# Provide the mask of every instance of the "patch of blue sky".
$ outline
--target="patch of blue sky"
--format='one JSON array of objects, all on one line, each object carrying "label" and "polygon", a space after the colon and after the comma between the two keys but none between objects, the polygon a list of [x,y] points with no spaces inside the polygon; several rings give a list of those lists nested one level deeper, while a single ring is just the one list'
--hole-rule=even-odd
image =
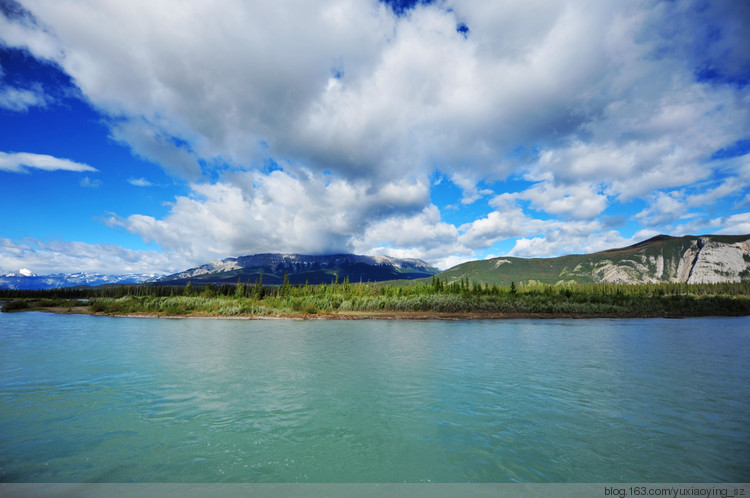
[{"label": "patch of blue sky", "polygon": [[[105,225],[105,219],[111,216],[110,212],[123,212],[129,205],[125,198],[127,194],[121,185],[112,187],[103,182],[96,187],[94,174],[62,171],[32,171],[28,173],[0,173],[1,192],[0,199],[0,212],[17,214],[0,217],[0,236],[18,240],[28,237],[44,240],[67,240],[94,243],[109,243],[135,248],[153,247],[132,234],[111,229]],[[86,181],[92,182],[95,186],[85,187]],[[107,206],[107,211],[102,211],[102,206]],[[132,212],[143,212],[137,208]],[[143,198],[139,194],[132,197]],[[160,200],[153,199],[160,204]]]},{"label": "patch of blue sky", "polygon": [[[113,213],[122,216],[138,213],[161,218],[170,211],[162,199],[187,194],[187,187],[177,183],[154,164],[134,157],[127,148],[111,139],[103,117],[78,97],[66,76],[54,67],[26,56],[20,51],[2,50],[3,83],[8,84],[36,82],[50,98],[46,106],[33,106],[24,111],[0,109],[0,152],[43,154],[88,165],[98,170],[82,172],[51,171],[29,168],[23,173],[0,171],[0,211],[4,213],[23,213],[23,216],[3,216],[0,222],[0,236],[16,239],[27,237],[42,239],[58,239],[125,244],[130,248],[151,247],[133,234],[114,231],[102,222]],[[132,184],[134,179],[139,183],[147,187]]]},{"label": "patch of blue sky", "polygon": [[271,157],[267,157],[263,162],[262,171],[266,175],[276,171],[284,171],[283,166],[275,159]]},{"label": "patch of blue sky", "polygon": [[429,4],[433,3],[433,0],[379,0],[384,4],[390,6],[394,13],[400,16],[405,14],[416,6],[420,4]]},{"label": "patch of blue sky", "polygon": [[516,243],[517,238],[510,238],[494,242],[491,247],[474,252],[475,258],[481,260],[508,255],[514,247]]},{"label": "patch of blue sky", "polygon": [[[501,181],[493,182],[479,182],[476,188],[481,194],[479,198],[473,202],[465,204],[461,202],[463,191],[447,177],[436,171],[432,178],[431,201],[440,209],[443,221],[458,226],[485,217],[490,213],[498,209],[490,203],[496,196],[505,193],[517,193],[525,190],[535,184],[516,176]],[[548,219],[551,217],[544,212],[539,212],[540,219]],[[519,202],[528,207],[529,203],[524,201]]]},{"label": "patch of blue sky", "polygon": [[702,83],[717,84],[729,84],[741,88],[747,86],[750,81],[750,71],[734,75],[727,74],[722,72],[714,66],[704,66],[696,69],[694,75],[697,81]]},{"label": "patch of blue sky", "polygon": [[713,153],[710,159],[713,160],[730,159],[735,157],[739,157],[750,154],[750,137],[749,137],[736,141],[736,142],[724,148],[718,150]]},{"label": "patch of blue sky", "polygon": [[2,82],[15,87],[26,88],[40,85],[51,98],[60,98],[77,92],[69,76],[55,65],[33,57],[25,50],[9,48],[0,45],[0,68],[2,68]]},{"label": "patch of blue sky", "polygon": [[462,194],[462,190],[448,178],[437,173],[433,178],[430,194],[432,203],[440,209],[442,221],[458,226],[484,216],[493,210],[489,205],[486,198],[482,198],[470,204],[462,204],[460,201]]},{"label": "patch of blue sky", "polygon": [[[25,112],[0,111],[0,152],[23,152],[48,155],[86,164],[98,170],[97,172],[75,173],[65,173],[76,178],[84,174],[100,182],[101,187],[111,187],[113,195],[132,178],[145,178],[153,185],[183,193],[185,189],[180,187],[155,164],[134,157],[127,148],[109,138],[109,132],[100,115],[80,100],[68,99],[63,103],[54,105],[49,108],[32,108]],[[140,198],[127,191],[119,200],[116,195],[112,201],[139,209],[145,208]],[[8,173],[4,180],[5,185],[13,185],[21,175]],[[29,175],[39,179],[45,172],[30,169]],[[86,200],[78,198],[79,203]]]},{"label": "patch of blue sky", "polygon": [[331,77],[335,79],[340,80],[344,77],[345,73],[343,60],[339,58],[335,61],[330,70]]},{"label": "patch of blue sky", "polygon": [[456,28],[456,31],[460,34],[465,38],[468,38],[470,31],[469,27],[464,23],[459,23]]},{"label": "patch of blue sky", "polygon": [[603,231],[616,230],[623,238],[630,238],[643,228],[638,221],[633,215],[640,212],[647,207],[647,203],[640,199],[636,199],[625,203],[612,202],[602,214],[599,218],[603,226]]},{"label": "patch of blue sky", "polygon": [[444,208],[450,208],[450,204],[455,203],[460,196],[461,192],[460,188],[453,183],[450,179],[438,171],[437,171],[430,177],[431,185],[431,201],[442,210]]}]

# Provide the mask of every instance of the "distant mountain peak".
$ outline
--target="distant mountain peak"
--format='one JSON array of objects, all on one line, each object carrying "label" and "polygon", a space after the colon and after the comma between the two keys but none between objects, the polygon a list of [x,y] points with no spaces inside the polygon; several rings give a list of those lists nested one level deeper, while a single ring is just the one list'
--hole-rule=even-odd
[{"label": "distant mountain peak", "polygon": [[7,277],[33,277],[38,276],[35,274],[30,270],[26,268],[21,268],[15,272],[4,275]]},{"label": "distant mountain peak", "polygon": [[351,282],[422,278],[438,273],[438,270],[421,260],[398,258],[381,255],[371,256],[341,253],[325,255],[312,255],[289,253],[260,253],[215,261],[168,276],[158,280],[164,283],[183,283],[188,281],[212,283],[235,283],[238,279],[245,281],[263,280],[264,284],[276,284],[281,283],[286,273],[291,283],[329,283],[337,279],[341,281],[348,277]]}]

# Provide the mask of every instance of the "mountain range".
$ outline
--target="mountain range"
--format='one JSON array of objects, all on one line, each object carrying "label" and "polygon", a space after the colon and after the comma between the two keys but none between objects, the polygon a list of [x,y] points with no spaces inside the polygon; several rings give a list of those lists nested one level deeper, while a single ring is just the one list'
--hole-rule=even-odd
[{"label": "mountain range", "polygon": [[475,282],[503,285],[533,281],[550,284],[567,283],[594,283],[605,282],[631,284],[668,282],[697,283],[710,283],[750,281],[750,235],[732,236],[711,235],[675,237],[660,235],[631,246],[583,255],[570,255],[554,258],[525,258],[503,257],[460,264],[440,274],[440,278],[448,282],[464,279]]},{"label": "mountain range", "polygon": [[158,283],[171,284],[184,284],[190,281],[193,285],[207,283],[217,284],[226,283],[236,283],[238,279],[246,283],[261,280],[264,285],[275,285],[283,283],[285,274],[291,284],[313,284],[330,283],[337,280],[343,282],[347,277],[351,283],[423,278],[437,274],[439,270],[418,259],[402,259],[383,256],[368,256],[348,254],[324,255],[278,254],[267,253],[226,259],[213,262],[172,275],[158,279]]},{"label": "mountain range", "polygon": [[29,290],[41,290],[67,287],[96,286],[118,284],[138,284],[152,281],[159,277],[159,274],[137,274],[105,275],[97,273],[80,272],[67,274],[61,273],[45,275],[37,275],[27,269],[21,269],[15,272],[0,276],[0,289]]},{"label": "mountain range", "polygon": [[325,255],[278,254],[270,253],[223,259],[167,276],[148,274],[105,275],[94,273],[55,274],[39,276],[26,269],[0,277],[0,289],[46,289],[63,287],[150,283],[168,285],[184,285],[189,281],[194,285],[213,284],[254,283],[261,279],[264,285],[280,285],[286,275],[291,284],[317,284],[348,280],[353,283],[429,278],[435,275],[447,283],[463,280],[509,286],[511,282],[570,283],[657,283],[662,282],[707,283],[750,281],[750,235],[711,235],[674,237],[660,235],[631,246],[587,254],[577,254],[551,258],[528,258],[502,257],[464,263],[442,272],[421,260],[347,254]]}]

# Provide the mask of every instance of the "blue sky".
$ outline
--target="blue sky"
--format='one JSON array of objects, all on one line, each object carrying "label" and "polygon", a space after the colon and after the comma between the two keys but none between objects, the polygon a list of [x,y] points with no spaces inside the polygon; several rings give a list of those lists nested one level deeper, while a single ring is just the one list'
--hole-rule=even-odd
[{"label": "blue sky", "polygon": [[85,0],[1,0],[0,17],[0,273],[27,267],[38,274],[79,271],[111,273],[177,271],[216,259],[263,252],[383,254],[423,259],[443,269],[463,261],[498,256],[546,257],[625,246],[658,234],[750,234],[750,24],[750,4],[734,1],[474,1],[281,0],[274,2],[219,0],[212,2]]}]

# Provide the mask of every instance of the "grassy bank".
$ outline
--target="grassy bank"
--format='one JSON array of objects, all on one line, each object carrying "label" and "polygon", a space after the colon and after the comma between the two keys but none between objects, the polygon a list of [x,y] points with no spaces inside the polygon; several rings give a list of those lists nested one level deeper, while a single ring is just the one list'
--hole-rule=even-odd
[{"label": "grassy bank", "polygon": [[134,314],[143,313],[173,316],[199,315],[222,316],[332,315],[353,312],[390,313],[409,312],[467,314],[542,314],[547,315],[628,317],[740,315],[750,315],[750,295],[746,284],[724,284],[693,286],[671,284],[633,286],[585,285],[558,287],[539,285],[522,288],[473,286],[467,283],[451,288],[434,283],[405,286],[381,286],[370,284],[289,287],[247,296],[240,293],[229,295],[214,292],[180,296],[128,295],[116,298],[98,298],[89,305],[92,312],[111,314]]},{"label": "grassy bank", "polygon": [[[214,316],[221,317],[244,316],[300,316],[343,315],[355,313],[418,313],[492,315],[595,316],[617,317],[706,316],[750,315],[750,283],[740,283],[687,285],[683,284],[658,284],[636,285],[597,284],[564,286],[538,285],[485,286],[464,281],[448,284],[436,279],[406,285],[333,283],[326,285],[285,285],[274,287],[238,284],[234,286],[194,288],[190,285],[178,288],[138,286],[90,290],[88,312],[115,315],[149,314],[163,316]],[[83,304],[76,300],[27,297],[6,301],[2,311],[54,308],[70,308]]]}]

